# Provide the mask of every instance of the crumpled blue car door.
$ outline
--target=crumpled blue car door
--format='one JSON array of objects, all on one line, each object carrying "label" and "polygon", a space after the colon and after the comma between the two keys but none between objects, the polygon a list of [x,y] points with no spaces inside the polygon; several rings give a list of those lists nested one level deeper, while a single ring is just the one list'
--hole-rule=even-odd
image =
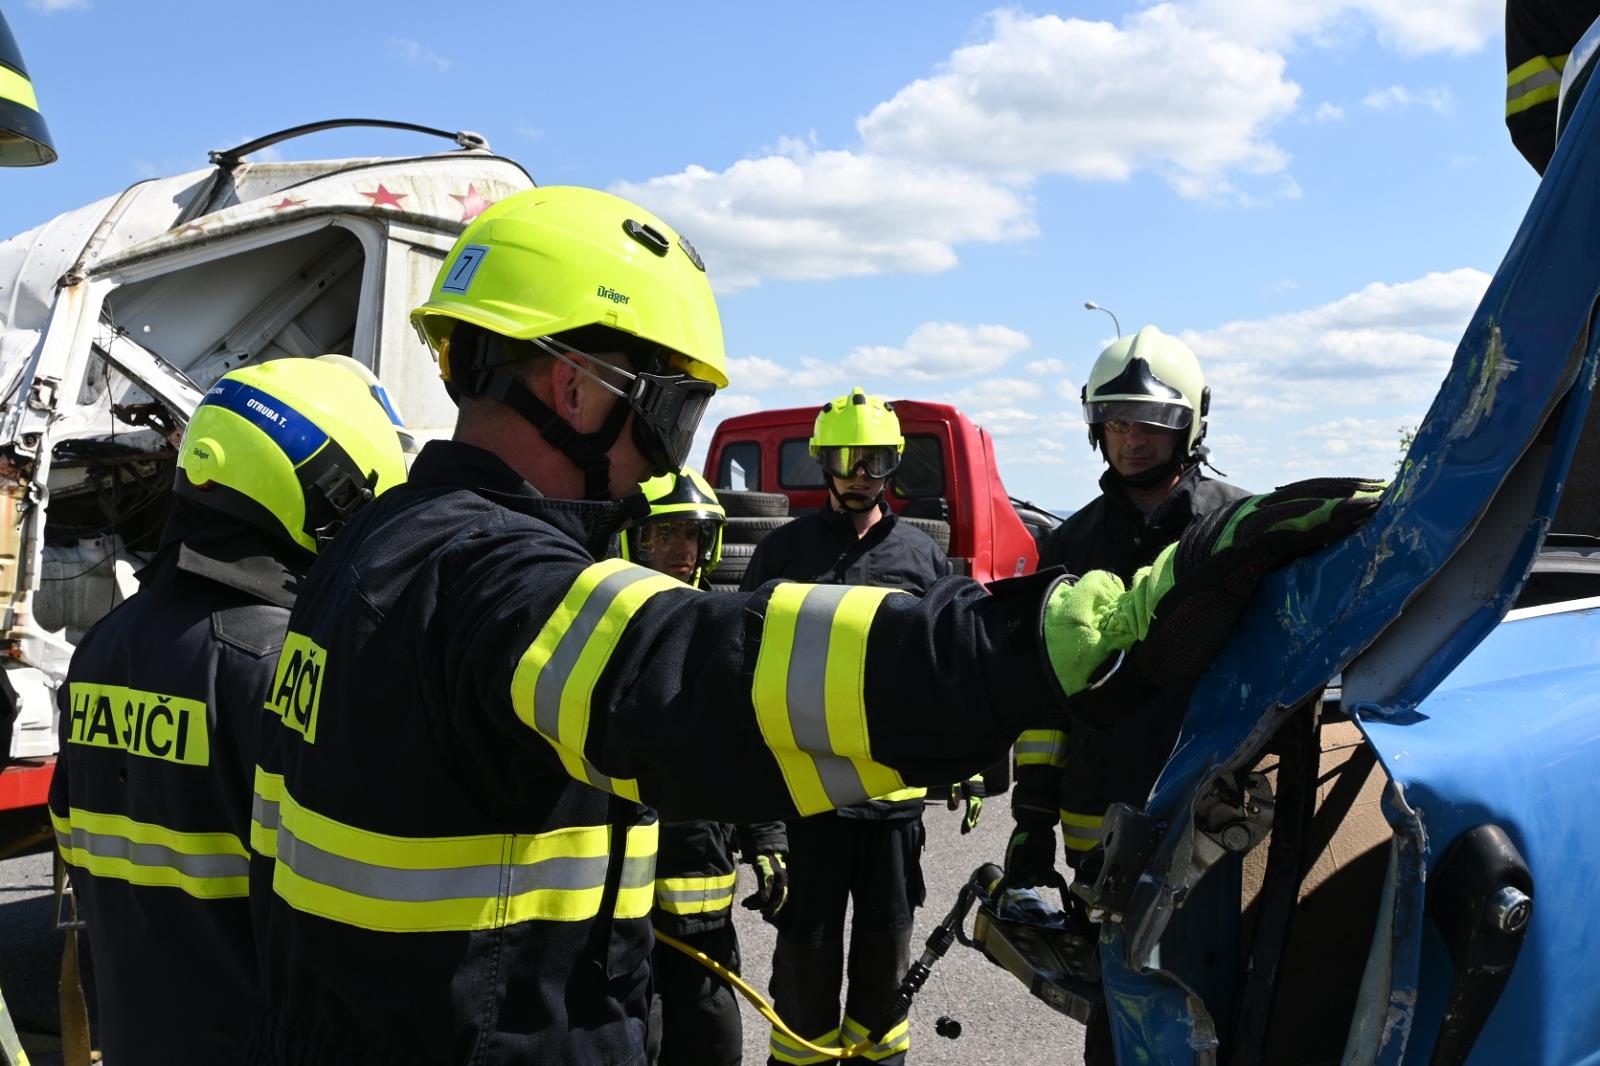
[{"label": "crumpled blue car door", "polygon": [[[1600,611],[1571,613],[1498,625],[1517,595],[1550,522],[1587,412],[1596,372],[1595,315],[1600,288],[1600,93],[1582,98],[1527,216],[1457,349],[1454,362],[1377,516],[1351,539],[1269,576],[1231,641],[1194,693],[1186,726],[1146,808],[1160,827],[1122,923],[1106,926],[1100,953],[1119,1064],[1218,1062],[1216,1029],[1199,995],[1161,965],[1159,947],[1179,905],[1205,874],[1194,818],[1197,802],[1217,778],[1252,764],[1287,713],[1342,670],[1345,701],[1391,781],[1384,808],[1397,840],[1382,915],[1345,1063],[1427,1063],[1449,985],[1450,961],[1424,917],[1427,881],[1445,846],[1462,830],[1492,820],[1507,829],[1533,869],[1539,899],[1520,960],[1469,1061],[1485,1063],[1600,1062],[1600,984],[1589,975],[1600,923],[1591,919],[1600,854],[1600,666],[1596,666]],[[1450,675],[1486,640],[1484,667]]]}]

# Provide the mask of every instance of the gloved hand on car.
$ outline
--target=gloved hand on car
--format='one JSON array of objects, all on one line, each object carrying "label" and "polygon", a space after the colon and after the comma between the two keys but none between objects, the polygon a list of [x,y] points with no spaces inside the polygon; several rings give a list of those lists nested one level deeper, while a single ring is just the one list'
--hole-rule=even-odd
[{"label": "gloved hand on car", "polygon": [[[1285,486],[1272,493],[1240,499],[1192,523],[1177,543],[1168,547],[1125,588],[1116,575],[1094,570],[1071,585],[1063,581],[1047,597],[1042,624],[1044,649],[1066,696],[1073,697],[1097,687],[1121,666],[1120,653],[1143,683],[1160,691],[1180,691],[1194,684],[1224,644],[1262,577],[1273,568],[1335,542],[1363,524],[1377,509],[1385,486],[1381,482],[1359,479],[1314,479]],[[1091,700],[1073,702],[1075,714],[1094,704]]]}]

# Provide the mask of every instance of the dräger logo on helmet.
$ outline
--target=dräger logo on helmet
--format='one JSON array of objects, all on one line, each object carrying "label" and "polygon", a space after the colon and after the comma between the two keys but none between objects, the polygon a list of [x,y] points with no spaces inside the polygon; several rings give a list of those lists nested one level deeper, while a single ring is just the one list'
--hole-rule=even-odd
[{"label": "dr\u00e4ger logo on helmet", "polygon": [[597,289],[596,295],[602,298],[610,300],[616,303],[625,305],[629,303],[631,297],[601,284]]}]

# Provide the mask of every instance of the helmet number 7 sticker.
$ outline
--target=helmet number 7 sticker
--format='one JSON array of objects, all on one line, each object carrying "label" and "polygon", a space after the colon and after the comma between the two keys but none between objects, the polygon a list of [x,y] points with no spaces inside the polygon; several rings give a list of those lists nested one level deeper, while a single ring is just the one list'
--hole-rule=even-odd
[{"label": "helmet number 7 sticker", "polygon": [[477,245],[468,245],[462,249],[448,274],[440,286],[440,291],[461,294],[466,294],[479,268],[490,250],[487,246]]}]

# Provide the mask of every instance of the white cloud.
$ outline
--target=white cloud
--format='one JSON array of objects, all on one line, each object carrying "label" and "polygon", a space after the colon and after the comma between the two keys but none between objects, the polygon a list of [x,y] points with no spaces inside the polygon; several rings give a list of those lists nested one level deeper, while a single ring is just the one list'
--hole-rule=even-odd
[{"label": "white cloud", "polygon": [[35,10],[47,13],[51,13],[68,10],[88,10],[91,6],[88,0],[29,0],[29,6]]},{"label": "white cloud", "polygon": [[1345,116],[1343,108],[1328,102],[1322,102],[1316,109],[1313,116],[1317,122],[1329,122],[1342,120]]},{"label": "white cloud", "polygon": [[1445,88],[1432,88],[1415,91],[1404,86],[1394,85],[1368,94],[1363,100],[1363,105],[1372,110],[1384,111],[1401,109],[1417,106],[1424,107],[1441,114],[1449,113],[1453,103],[1450,91]]},{"label": "white cloud", "polygon": [[1069,379],[1064,378],[1058,382],[1054,389],[1056,395],[1065,400],[1072,401],[1080,401],[1082,392],[1080,385]]},{"label": "white cloud", "polygon": [[1039,397],[1043,390],[1038,383],[1024,379],[1010,378],[985,378],[967,386],[944,394],[938,401],[951,404],[965,411],[1013,405]]},{"label": "white cloud", "polygon": [[[825,390],[844,382],[850,376],[841,365],[812,357],[800,357],[795,366],[787,366],[762,357],[729,358],[729,375],[731,385],[740,389],[760,392],[778,388],[813,392],[819,389]],[[811,402],[809,397],[803,402]]]},{"label": "white cloud", "polygon": [[1032,375],[1045,376],[1062,373],[1066,370],[1066,363],[1062,360],[1055,357],[1031,361],[1024,366],[1024,371]]},{"label": "white cloud", "polygon": [[1240,43],[1213,29],[1191,25],[1173,5],[1161,5],[1130,16],[1122,25],[1004,11],[992,14],[990,39],[957,49],[932,77],[916,80],[857,122],[868,150],[943,165],[954,163],[1019,183],[1049,173],[1094,180],[1125,180],[1141,168],[1162,172],[1183,197],[1209,196],[1231,192],[1231,173],[1268,174],[1283,170],[1288,156],[1266,137],[1266,129],[1293,110],[1301,90],[1285,77],[1283,56]]},{"label": "white cloud", "polygon": [[1027,334],[999,325],[966,326],[953,323],[929,322],[918,326],[900,348],[879,345],[857,347],[844,359],[843,367],[850,372],[866,375],[904,377],[917,382],[994,372],[1014,355],[1032,346]]},{"label": "white cloud", "polygon": [[[1301,89],[1285,78],[1283,56],[1234,41],[1215,29],[1193,26],[1170,4],[1128,16],[1122,25],[1000,11],[989,16],[985,41],[956,49],[933,75],[906,86],[858,120],[859,146],[832,149],[786,138],[773,150],[718,169],[696,164],[669,175],[616,183],[612,191],[655,209],[691,238],[705,256],[714,285],[723,292],[757,285],[762,278],[821,279],[889,273],[935,273],[955,267],[959,245],[1024,240],[1037,234],[1029,188],[1041,175],[1062,174],[1089,180],[1124,180],[1143,169],[1158,172],[1185,198],[1231,197],[1243,204],[1299,195],[1299,187],[1283,173],[1288,157],[1267,135],[1271,125],[1293,111]],[[1259,196],[1236,190],[1239,175],[1278,175]]]},{"label": "white cloud", "polygon": [[1446,52],[1460,54],[1475,52],[1502,29],[1505,0],[1194,0],[1183,6],[1190,19],[1219,29],[1244,42],[1269,48],[1286,48],[1300,42],[1322,45],[1334,44],[1361,28],[1370,27],[1382,45],[1406,54]]},{"label": "white cloud", "polygon": [[1213,391],[1213,407],[1260,416],[1381,405],[1407,412],[1413,420],[1437,388],[1462,332],[1487,287],[1490,275],[1465,267],[1395,284],[1376,282],[1342,298],[1316,307],[1259,320],[1231,322],[1213,329],[1181,333],[1201,359]]},{"label": "white cloud", "polygon": [[798,141],[787,141],[778,154],[742,160],[719,172],[693,165],[676,174],[613,185],[613,191],[655,210],[691,239],[704,256],[714,285],[725,292],[757,284],[762,277],[817,279],[898,272],[935,273],[956,265],[956,244],[1020,240],[1035,235],[1029,200],[1017,191],[970,172],[846,151],[818,151]]},{"label": "white cloud", "polygon": [[389,38],[387,42],[390,55],[414,65],[434,68],[438,73],[445,73],[450,68],[450,61],[434,52],[418,41],[400,38]]}]

